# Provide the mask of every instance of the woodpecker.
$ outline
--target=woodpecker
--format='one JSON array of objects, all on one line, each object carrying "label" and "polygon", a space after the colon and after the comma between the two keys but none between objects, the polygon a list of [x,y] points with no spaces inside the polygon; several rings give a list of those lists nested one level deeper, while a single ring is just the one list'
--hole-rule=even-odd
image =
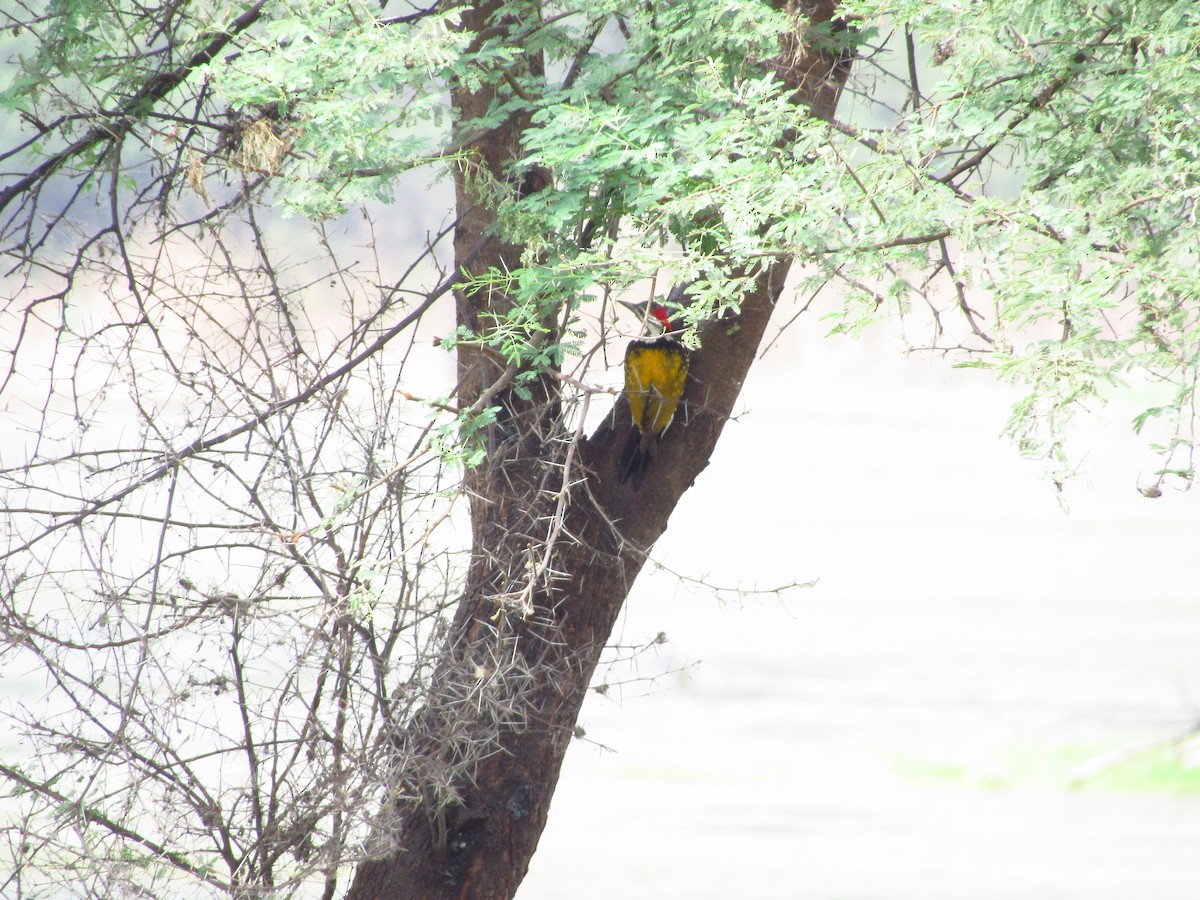
[{"label": "woodpecker", "polygon": [[624,363],[625,393],[635,426],[622,452],[619,463],[619,476],[621,483],[632,479],[635,487],[639,486],[651,459],[657,455],[659,443],[663,434],[672,421],[685,387],[689,364],[689,353],[672,335],[674,329],[667,308],[658,302],[636,304],[622,303],[646,321],[654,336],[632,340],[627,348]]}]

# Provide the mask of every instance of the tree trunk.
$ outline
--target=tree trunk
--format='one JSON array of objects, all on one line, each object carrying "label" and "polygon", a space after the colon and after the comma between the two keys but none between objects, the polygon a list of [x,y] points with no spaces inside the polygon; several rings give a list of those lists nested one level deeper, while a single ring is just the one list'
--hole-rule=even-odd
[{"label": "tree trunk", "polygon": [[[687,392],[688,422],[668,431],[649,476],[638,489],[617,479],[617,459],[631,427],[624,402],[595,434],[574,444],[559,418],[558,383],[545,375],[525,401],[507,389],[512,373],[486,352],[465,346],[459,354],[459,403],[497,405],[502,412],[487,430],[487,460],[465,475],[471,506],[473,550],[468,576],[424,710],[395,737],[419,763],[400,773],[395,808],[383,811],[377,829],[377,857],[361,863],[347,897],[357,900],[395,898],[505,900],[515,895],[542,832],[562,762],[597,662],[629,590],[679,499],[706,465],[759,346],[792,260],[779,259],[761,268],[737,319],[711,323],[702,330],[702,348],[693,355]],[[849,68],[835,50],[815,47],[800,33],[770,65],[815,115],[830,115]],[[459,217],[456,247],[460,269],[473,274],[516,269],[521,249],[485,240],[495,225],[493,212],[476,192],[468,170],[457,178]],[[525,122],[519,117],[477,139],[470,158],[493,178],[504,179],[507,163],[518,156]],[[459,322],[478,334],[487,313],[504,312],[508,298],[497,289],[458,291]],[[496,18],[503,4],[489,0],[464,11],[464,29],[493,36],[524,24]],[[494,88],[452,94],[465,133],[496,99]],[[835,3],[812,2],[802,10],[811,22],[828,21]],[[518,190],[539,191],[549,183],[544,173],[535,173]]]}]

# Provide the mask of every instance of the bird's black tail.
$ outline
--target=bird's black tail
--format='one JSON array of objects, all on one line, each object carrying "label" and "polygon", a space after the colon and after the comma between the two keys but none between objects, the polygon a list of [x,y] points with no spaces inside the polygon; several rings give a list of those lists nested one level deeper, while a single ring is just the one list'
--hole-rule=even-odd
[{"label": "bird's black tail", "polygon": [[619,480],[623,483],[632,479],[635,489],[639,488],[644,474],[652,458],[652,454],[641,448],[643,436],[636,427],[631,430],[619,460]]}]

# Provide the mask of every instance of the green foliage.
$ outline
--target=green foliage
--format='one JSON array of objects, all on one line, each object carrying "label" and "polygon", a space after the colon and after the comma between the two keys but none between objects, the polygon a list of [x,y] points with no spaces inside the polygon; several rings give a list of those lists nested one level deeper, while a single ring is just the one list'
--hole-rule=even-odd
[{"label": "green foliage", "polygon": [[[765,34],[786,24],[767,14],[740,31],[712,26],[720,15],[708,10],[674,42],[660,42],[652,12],[630,20],[628,45],[582,73],[569,89],[545,92],[537,105],[525,162],[554,172],[556,190],[521,200],[513,216],[541,266],[591,266],[602,272],[620,260],[619,287],[670,266],[681,280],[701,279],[693,317],[710,317],[737,303],[736,273],[773,254],[791,253],[848,284],[848,302],[831,317],[833,330],[856,333],[880,315],[906,315],[949,259],[972,305],[988,312],[969,325],[988,336],[969,345],[979,364],[1029,389],[1006,428],[1026,455],[1046,459],[1057,482],[1073,471],[1064,440],[1074,412],[1104,403],[1134,370],[1170,384],[1173,416],[1175,431],[1161,447],[1191,457],[1191,409],[1197,375],[1196,203],[1200,182],[1200,73],[1195,64],[1200,28],[1191,4],[1160,2],[1125,8],[1070,2],[1006,5],[854,3],[865,43],[907,29],[916,37],[912,70],[922,72],[900,109],[884,113],[843,102],[839,130],[799,116],[780,86],[747,61],[770,55]],[[885,51],[859,61],[856,85],[868,91],[873,67],[905,73],[897,40],[885,42]],[[580,224],[597,215],[617,216],[622,227],[606,231],[604,245],[577,246]]]},{"label": "green foliage", "polygon": [[[21,57],[12,82],[0,94],[0,101],[5,108],[48,119],[61,114],[72,115],[90,107],[111,111],[120,108],[156,74],[155,63],[145,52],[163,37],[159,19],[142,13],[133,3],[115,3],[110,0],[59,0],[49,3],[44,27]],[[223,17],[213,4],[195,4],[198,9],[173,17],[167,30],[172,45],[180,55],[187,55],[197,42],[209,21],[215,26]],[[84,130],[94,124],[87,115],[75,115],[72,131]]]},{"label": "green foliage", "polygon": [[[289,145],[282,200],[290,208],[309,217],[325,218],[343,212],[348,205],[367,199],[390,200],[397,174],[435,158],[446,134],[445,79],[464,67],[463,50],[468,36],[454,29],[455,13],[445,12],[427,16],[407,27],[384,27],[376,20],[376,5],[338,0],[293,0],[273,7],[268,21],[248,42],[237,60],[217,60],[200,73],[235,111],[252,116],[268,108],[283,117],[282,138]],[[499,51],[485,58],[504,55]]]},{"label": "green foliage", "polygon": [[[589,57],[571,84],[542,90],[534,106],[522,167],[541,167],[554,174],[554,190],[511,202],[506,221],[518,223],[529,251],[526,260],[551,279],[584,271],[606,286],[620,290],[669,268],[675,281],[694,281],[695,305],[686,311],[691,324],[735,308],[747,273],[781,245],[770,230],[782,216],[821,192],[820,171],[805,159],[818,149],[825,128],[806,118],[790,101],[786,89],[754,62],[778,53],[778,35],[791,27],[786,17],[754,4],[696,3],[630,12],[625,20],[628,39],[618,52]],[[581,242],[579,235],[598,221],[600,236]],[[784,128],[794,130],[790,144],[779,141]]]},{"label": "green foliage", "polygon": [[[805,280],[839,279],[845,302],[823,311],[834,331],[857,333],[881,317],[933,314],[931,348],[967,352],[970,362],[1029,389],[1008,427],[1024,452],[1049,460],[1056,479],[1069,470],[1063,431],[1075,409],[1109,399],[1133,373],[1159,380],[1160,389],[1133,425],[1165,451],[1164,470],[1191,473],[1194,385],[1199,375],[1196,206],[1200,189],[1200,17],[1191,3],[1164,0],[1121,5],[1065,0],[986,3],[848,0],[840,11],[854,29],[810,28],[764,2],[716,0],[631,4],[607,0],[571,12],[512,2],[513,30],[498,28],[479,38],[462,30],[452,7],[385,23],[378,6],[358,0],[289,0],[277,4],[222,57],[187,77],[185,86],[234,117],[238,131],[202,148],[203,163],[270,179],[280,204],[310,217],[333,217],[360,200],[391,200],[400,173],[426,165],[435,174],[457,169],[500,215],[501,238],[526,250],[521,269],[490,276],[513,298],[507,313],[467,340],[484,344],[521,367],[518,390],[538,368],[558,365],[575,347],[545,330],[587,313],[584,299],[649,280],[694,282],[690,324],[735,310],[746,276],[764,260],[792,254],[805,268]],[[20,75],[1,97],[8,108],[39,119],[59,110],[121,108],[163,65],[150,48],[166,21],[177,60],[226,27],[242,4],[196,3],[175,17],[142,17],[127,3],[63,0],[54,4]],[[858,56],[834,123],[808,118],[767,66],[797,29],[805,40],[845,41]],[[516,115],[531,121],[508,174],[486,180],[463,147]],[[492,108],[467,124],[451,122],[447,89],[451,84],[494,92]],[[516,188],[535,170],[549,174],[551,188],[523,197]]]},{"label": "green foliage", "polygon": [[[1064,428],[1074,411],[1105,401],[1133,371],[1161,379],[1174,402],[1137,417],[1135,428],[1174,409],[1176,432],[1163,447],[1191,458],[1191,407],[1197,371],[1196,199],[1200,186],[1200,122],[1194,109],[1200,78],[1194,55],[1200,43],[1200,20],[1192,4],[1161,2],[1127,5],[1062,2],[1031,4],[853,3],[853,11],[879,26],[881,33],[905,23],[926,49],[914,62],[923,69],[920,104],[909,102],[883,126],[871,122],[857,136],[872,142],[876,151],[857,168],[865,200],[888,213],[864,218],[858,245],[882,243],[902,234],[947,231],[956,245],[956,266],[972,275],[980,296],[996,306],[990,330],[995,341],[978,362],[1031,391],[1016,407],[1008,429],[1025,453],[1050,460],[1056,480],[1071,470],[1064,449]],[[845,261],[865,279],[864,256],[855,251]],[[965,160],[986,149],[980,163],[948,178]],[[915,263],[890,250],[883,257],[897,268]],[[890,167],[894,181],[872,175]]]}]

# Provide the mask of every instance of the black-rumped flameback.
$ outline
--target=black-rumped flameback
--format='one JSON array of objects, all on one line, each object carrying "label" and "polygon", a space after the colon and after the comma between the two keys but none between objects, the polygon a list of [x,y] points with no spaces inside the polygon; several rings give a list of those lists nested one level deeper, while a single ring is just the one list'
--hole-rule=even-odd
[{"label": "black-rumped flameback", "polygon": [[645,304],[625,304],[645,318],[650,328],[659,333],[657,337],[634,339],[628,346],[624,360],[625,393],[631,413],[634,427],[622,453],[619,466],[621,482],[632,479],[638,487],[651,461],[657,454],[662,435],[674,419],[686,384],[689,362],[689,353],[671,334],[672,328],[667,309],[662,304],[651,302],[648,317]]}]

